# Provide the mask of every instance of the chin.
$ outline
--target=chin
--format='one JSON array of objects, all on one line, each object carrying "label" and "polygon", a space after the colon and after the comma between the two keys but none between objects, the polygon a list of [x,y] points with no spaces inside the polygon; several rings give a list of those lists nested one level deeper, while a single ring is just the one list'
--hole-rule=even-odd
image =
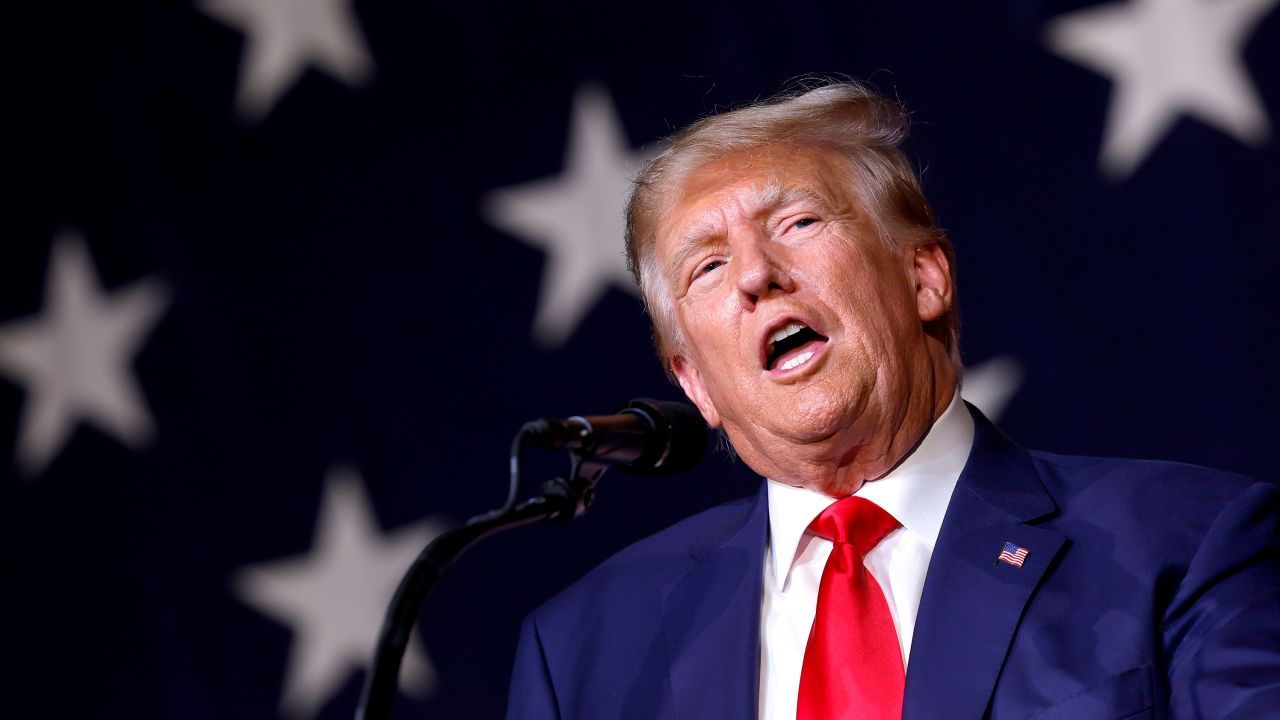
[{"label": "chin", "polygon": [[786,434],[795,442],[807,444],[821,443],[840,434],[853,425],[862,415],[866,404],[864,398],[851,398],[845,393],[819,392],[809,392],[799,399],[789,410],[785,411]]}]

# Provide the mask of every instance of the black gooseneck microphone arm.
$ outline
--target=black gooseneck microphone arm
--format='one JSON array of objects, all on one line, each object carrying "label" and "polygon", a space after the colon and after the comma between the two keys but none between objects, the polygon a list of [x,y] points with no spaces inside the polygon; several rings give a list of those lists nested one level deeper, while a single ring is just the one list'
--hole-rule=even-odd
[{"label": "black gooseneck microphone arm", "polygon": [[[488,536],[546,519],[564,523],[585,512],[594,500],[596,482],[611,465],[606,461],[617,454],[612,449],[603,450],[591,441],[591,418],[570,418],[574,439],[572,443],[546,442],[549,418],[524,424],[513,440],[510,463],[510,486],[507,499],[501,508],[473,517],[464,526],[438,535],[415,559],[399,585],[384,617],[370,671],[363,687],[361,700],[355,716],[356,720],[389,720],[396,691],[400,666],[415,621],[425,601],[448,568],[471,547]],[[655,427],[650,430],[666,432],[659,449],[641,455],[657,457],[631,469],[638,474],[676,473],[697,463],[706,447],[706,428],[694,409],[679,403],[639,400],[631,402],[621,413],[635,412]],[[546,481],[535,495],[521,502],[522,486],[520,456],[525,444],[572,448],[570,452],[571,465],[568,477]],[[611,438],[610,431],[600,430],[601,438]],[[599,460],[589,453],[601,449]],[[602,418],[604,426],[612,423],[611,418]]]}]

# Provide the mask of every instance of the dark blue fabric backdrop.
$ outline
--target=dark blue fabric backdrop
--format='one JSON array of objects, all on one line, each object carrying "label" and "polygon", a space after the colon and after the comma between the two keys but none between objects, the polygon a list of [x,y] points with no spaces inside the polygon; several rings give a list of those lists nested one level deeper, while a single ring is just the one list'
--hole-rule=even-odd
[{"label": "dark blue fabric backdrop", "polygon": [[[620,272],[619,214],[626,175],[665,133],[711,111],[769,94],[795,76],[818,71],[864,78],[914,109],[911,153],[959,253],[964,353],[976,398],[1024,445],[1064,452],[1170,458],[1276,479],[1280,149],[1280,15],[1273,0],[940,3],[760,2],[606,4],[357,0],[210,0],[198,3],[28,3],[10,25],[6,227],[0,246],[0,458],[6,713],[16,717],[185,718],[350,717],[382,604],[410,556],[435,533],[499,502],[505,491],[508,440],[522,421],[539,415],[607,412],[632,396],[677,397],[650,352],[646,319]],[[537,527],[494,540],[465,557],[424,611],[398,717],[499,717],[520,617],[616,549],[697,509],[753,490],[751,472],[715,455],[699,471],[665,481],[606,476],[595,510],[569,527]],[[559,458],[538,458],[534,476],[561,471]]]}]

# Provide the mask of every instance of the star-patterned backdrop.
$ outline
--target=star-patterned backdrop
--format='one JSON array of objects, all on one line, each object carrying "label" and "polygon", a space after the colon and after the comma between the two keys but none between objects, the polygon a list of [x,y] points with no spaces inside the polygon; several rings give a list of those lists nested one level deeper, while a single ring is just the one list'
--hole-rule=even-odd
[{"label": "star-patterned backdrop", "polygon": [[[913,108],[912,156],[958,250],[967,395],[1023,444],[1063,452],[1171,458],[1276,479],[1280,152],[1280,17],[1276,0],[1170,0],[841,3],[412,3],[381,0],[158,0],[138,3],[28,2],[12,24],[8,225],[0,244],[0,458],[7,715],[94,718],[350,718],[385,605],[408,562],[434,536],[499,503],[505,492],[508,441],[520,423],[535,416],[606,413],[634,396],[678,397],[650,353],[647,324],[621,258],[621,212],[630,178],[668,132],[710,112],[767,95],[807,72],[860,77]],[[397,717],[499,718],[521,617],[616,549],[707,505],[754,490],[756,478],[724,454],[712,454],[698,471],[663,480],[606,475],[595,509],[569,526],[532,527],[491,540],[464,557],[426,607],[405,659]],[[564,471],[562,457],[534,452],[528,472],[536,479]]]}]

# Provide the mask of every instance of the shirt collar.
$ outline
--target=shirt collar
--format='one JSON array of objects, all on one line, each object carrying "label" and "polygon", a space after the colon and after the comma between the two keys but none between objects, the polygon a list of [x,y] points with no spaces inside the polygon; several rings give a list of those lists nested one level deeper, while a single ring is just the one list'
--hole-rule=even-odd
[{"label": "shirt collar", "polygon": [[[936,543],[951,495],[970,453],[974,434],[973,420],[957,391],[949,405],[913,452],[888,474],[877,480],[865,483],[856,494],[875,503],[898,520],[906,530],[917,536],[932,549]],[[835,500],[818,492],[769,480],[768,489],[771,552],[775,584],[779,590],[783,589],[808,525]]]}]

